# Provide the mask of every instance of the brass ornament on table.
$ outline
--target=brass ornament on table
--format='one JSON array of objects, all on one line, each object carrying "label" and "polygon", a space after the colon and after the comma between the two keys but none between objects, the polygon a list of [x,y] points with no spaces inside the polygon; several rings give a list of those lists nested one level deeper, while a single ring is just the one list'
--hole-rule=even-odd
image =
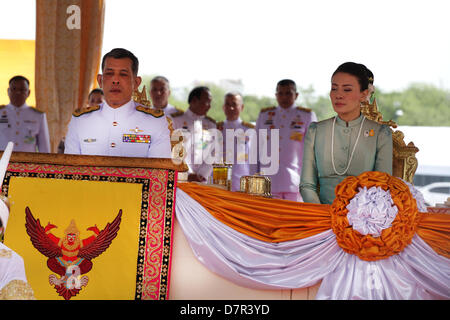
[{"label": "brass ornament on table", "polygon": [[401,178],[410,183],[413,183],[413,178],[418,166],[418,161],[415,155],[419,150],[412,141],[406,145],[403,132],[399,130],[394,131],[392,128],[397,128],[397,124],[393,120],[383,121],[382,114],[378,110],[376,99],[375,98],[372,104],[366,101],[361,104],[361,112],[369,119],[377,122],[381,124],[385,124],[391,127],[393,143],[393,154],[392,175]]},{"label": "brass ornament on table", "polygon": [[240,191],[252,195],[267,197],[272,197],[271,190],[271,180],[269,177],[261,175],[257,173],[257,174],[249,176],[242,176],[240,179]]},{"label": "brass ornament on table", "polygon": [[220,164],[213,164],[213,171],[212,184],[220,186],[226,190],[230,190],[231,188],[231,182],[232,164],[222,163],[218,163]]}]

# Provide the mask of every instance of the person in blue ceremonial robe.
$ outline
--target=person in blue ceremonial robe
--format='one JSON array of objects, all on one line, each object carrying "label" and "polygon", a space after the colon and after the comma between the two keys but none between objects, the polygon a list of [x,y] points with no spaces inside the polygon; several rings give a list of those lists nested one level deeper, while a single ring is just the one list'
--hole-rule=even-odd
[{"label": "person in blue ceremonial robe", "polygon": [[360,104],[367,99],[369,82],[368,70],[364,65],[351,62],[346,62],[338,67],[332,75],[330,97],[336,116],[319,122],[311,123],[307,132],[304,144],[303,167],[301,175],[300,192],[305,202],[314,203],[331,204],[335,197],[335,187],[348,176],[356,176],[367,171],[378,171],[392,174],[392,132],[388,125],[378,123],[368,119],[361,113]]}]

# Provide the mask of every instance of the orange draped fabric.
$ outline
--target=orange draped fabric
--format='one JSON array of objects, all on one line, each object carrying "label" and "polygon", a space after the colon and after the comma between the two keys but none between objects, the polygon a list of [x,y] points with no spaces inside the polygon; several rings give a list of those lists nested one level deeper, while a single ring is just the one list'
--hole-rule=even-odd
[{"label": "orange draped fabric", "polygon": [[[331,229],[331,205],[303,203],[253,196],[238,192],[232,192],[213,187],[192,183],[179,183],[178,187],[199,203],[212,215],[217,219],[228,226],[246,235],[266,242],[279,242],[306,238]],[[442,214],[419,213],[420,217],[417,229],[417,234],[438,253],[450,259],[450,215]]]},{"label": "orange draped fabric", "polygon": [[426,213],[422,213],[422,217],[417,230],[417,234],[429,245],[439,254],[444,256],[450,258],[450,214]]},{"label": "orange draped fabric", "polygon": [[291,201],[265,198],[256,196],[251,196],[244,193],[227,191],[218,188],[206,186],[194,183],[179,183],[178,187],[198,202],[211,214],[220,221],[238,231],[251,237],[268,242],[279,242],[306,238],[325,231],[331,228],[331,221],[329,211],[330,206],[317,204],[301,203]]}]

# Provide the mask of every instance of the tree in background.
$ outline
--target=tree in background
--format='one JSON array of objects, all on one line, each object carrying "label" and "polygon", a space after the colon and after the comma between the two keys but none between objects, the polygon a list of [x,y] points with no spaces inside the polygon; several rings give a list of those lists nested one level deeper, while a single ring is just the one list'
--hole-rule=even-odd
[{"label": "tree in background", "polygon": [[[394,120],[398,125],[423,126],[450,126],[450,90],[441,89],[435,86],[421,83],[410,84],[404,91],[385,92],[377,87],[375,95],[378,107],[383,116],[383,120]],[[188,107],[187,98],[189,93],[195,86],[202,85],[209,87],[213,98],[212,106],[207,115],[218,121],[223,121],[225,118],[222,107],[226,90],[216,83],[195,81],[190,87],[176,88],[171,87],[172,93],[169,103],[185,111]],[[317,95],[311,85],[306,88],[299,87],[299,97],[296,104],[313,110],[320,121],[334,116],[334,112],[328,95]],[[256,122],[260,110],[277,104],[275,97],[248,95],[244,95],[244,110],[241,114],[242,121]],[[144,75],[140,90],[144,84],[148,91],[150,81],[154,76]]]}]

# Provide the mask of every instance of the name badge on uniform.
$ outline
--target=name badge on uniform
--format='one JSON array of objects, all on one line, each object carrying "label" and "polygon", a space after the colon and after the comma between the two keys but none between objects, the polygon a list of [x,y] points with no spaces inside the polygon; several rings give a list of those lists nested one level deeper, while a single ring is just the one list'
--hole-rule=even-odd
[{"label": "name badge on uniform", "polygon": [[1,115],[0,119],[0,123],[8,123],[8,118],[6,114],[7,113],[5,113]]},{"label": "name badge on uniform", "polygon": [[24,120],[24,123],[33,123],[34,124],[38,122],[35,120]]},{"label": "name badge on uniform", "polygon": [[123,134],[123,142],[128,143],[150,143],[151,139],[151,135],[147,135],[131,134]]},{"label": "name badge on uniform", "polygon": [[300,143],[303,139],[303,134],[301,132],[293,131],[294,132],[291,132],[290,138],[291,140],[300,141]]},{"label": "name badge on uniform", "polygon": [[83,142],[89,143],[96,142],[96,139],[90,138],[86,139],[84,139]]}]

